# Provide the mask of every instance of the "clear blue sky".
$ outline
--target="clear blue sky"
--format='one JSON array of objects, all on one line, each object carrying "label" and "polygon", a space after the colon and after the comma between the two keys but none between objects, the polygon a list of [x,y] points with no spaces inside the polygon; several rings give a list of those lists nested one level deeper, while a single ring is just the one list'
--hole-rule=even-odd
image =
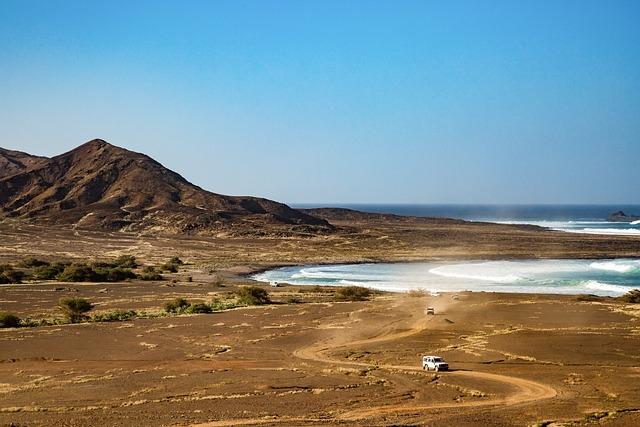
[{"label": "clear blue sky", "polygon": [[206,189],[227,194],[258,195],[287,202],[510,203],[640,203],[640,1],[330,1],[66,1],[0,0],[0,147],[53,156],[96,137],[149,155]]}]

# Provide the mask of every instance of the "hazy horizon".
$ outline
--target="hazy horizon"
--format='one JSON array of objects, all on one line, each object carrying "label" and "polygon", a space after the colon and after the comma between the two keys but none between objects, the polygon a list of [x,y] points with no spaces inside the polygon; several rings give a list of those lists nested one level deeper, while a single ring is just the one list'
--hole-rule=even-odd
[{"label": "hazy horizon", "polygon": [[4,1],[0,3],[0,109],[0,147],[49,156],[59,154],[94,138],[147,154],[204,189],[223,194],[261,196],[295,205],[329,199],[331,204],[484,204],[493,205],[574,204],[639,205],[640,159],[640,2],[577,1],[405,2],[296,2],[290,1],[89,3],[77,1]]}]

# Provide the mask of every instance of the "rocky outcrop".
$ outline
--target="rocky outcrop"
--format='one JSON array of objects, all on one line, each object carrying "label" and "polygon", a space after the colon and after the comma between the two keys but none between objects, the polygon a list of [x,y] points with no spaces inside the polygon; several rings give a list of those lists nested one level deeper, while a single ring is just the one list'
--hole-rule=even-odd
[{"label": "rocky outcrop", "polygon": [[607,220],[613,222],[632,222],[640,220],[640,215],[628,215],[626,214],[622,211],[618,211],[613,213],[608,216]]}]

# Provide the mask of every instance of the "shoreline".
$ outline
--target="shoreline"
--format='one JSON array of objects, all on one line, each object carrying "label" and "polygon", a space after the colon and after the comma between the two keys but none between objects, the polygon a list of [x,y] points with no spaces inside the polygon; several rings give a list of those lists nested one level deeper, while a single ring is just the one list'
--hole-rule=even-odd
[{"label": "shoreline", "polygon": [[[631,256],[609,257],[586,256],[580,257],[540,257],[536,258],[526,257],[484,258],[455,258],[447,259],[438,257],[438,258],[411,259],[405,260],[398,259],[380,260],[362,260],[331,262],[332,261],[322,262],[288,263],[256,266],[248,265],[241,265],[232,267],[229,272],[241,278],[250,278],[251,275],[259,274],[268,271],[286,267],[294,267],[340,265],[354,265],[373,264],[377,265],[382,264],[413,264],[437,262],[441,262],[445,263],[450,262],[454,263],[461,262],[477,262],[500,261],[527,261],[546,260],[551,261],[556,260],[560,261],[565,260],[595,260],[640,260],[640,255],[635,257]],[[232,273],[231,269],[242,269],[250,271],[238,273]]]},{"label": "shoreline", "polygon": [[[260,269],[254,272],[244,274],[243,278],[264,286],[275,282],[281,285],[298,286],[318,286],[335,287],[356,286],[384,292],[399,293],[409,293],[415,291],[435,293],[464,292],[490,292],[535,295],[588,295],[617,298],[640,287],[634,280],[636,271],[640,269],[639,258],[622,258],[556,259],[495,260],[479,259],[469,260],[396,262],[322,263],[294,264]],[[427,269],[414,272],[413,279],[407,282],[406,271],[393,269],[396,264],[410,265],[418,264]],[[382,273],[366,266],[390,266]],[[340,273],[334,273],[331,267],[345,267]],[[449,269],[454,271],[440,272],[441,269]],[[309,268],[315,273],[304,273]],[[456,270],[456,265],[464,270]],[[283,273],[279,269],[289,269]],[[362,274],[368,278],[362,279]]]}]

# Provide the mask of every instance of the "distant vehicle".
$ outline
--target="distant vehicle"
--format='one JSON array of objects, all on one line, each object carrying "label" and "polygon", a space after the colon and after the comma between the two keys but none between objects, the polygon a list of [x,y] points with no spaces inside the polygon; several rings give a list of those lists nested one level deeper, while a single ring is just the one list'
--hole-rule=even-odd
[{"label": "distant vehicle", "polygon": [[279,283],[275,281],[271,281],[270,284],[271,287],[279,287],[280,285]]},{"label": "distant vehicle", "polygon": [[448,371],[449,367],[442,357],[434,356],[422,356],[422,368],[427,371],[431,370],[438,371]]},{"label": "distant vehicle", "polygon": [[429,315],[435,315],[435,311],[434,307],[427,307],[426,314]]}]

